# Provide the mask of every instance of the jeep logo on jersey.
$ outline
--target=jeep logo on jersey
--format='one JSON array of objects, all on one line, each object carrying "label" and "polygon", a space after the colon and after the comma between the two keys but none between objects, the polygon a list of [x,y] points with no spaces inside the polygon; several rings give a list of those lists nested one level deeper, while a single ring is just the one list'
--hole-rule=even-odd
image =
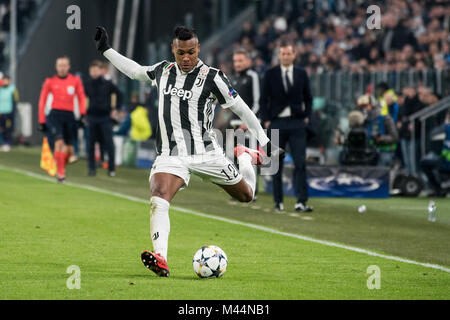
[{"label": "jeep logo on jersey", "polygon": [[163,92],[165,96],[166,95],[176,96],[182,99],[183,100],[187,100],[191,99],[193,94],[192,91],[188,91],[183,89],[179,89],[175,87],[174,88],[172,84]]}]

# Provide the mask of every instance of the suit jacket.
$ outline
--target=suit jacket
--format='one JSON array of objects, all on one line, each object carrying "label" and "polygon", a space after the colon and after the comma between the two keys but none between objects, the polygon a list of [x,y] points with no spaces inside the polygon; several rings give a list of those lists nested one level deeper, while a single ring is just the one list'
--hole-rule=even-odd
[{"label": "suit jacket", "polygon": [[293,86],[290,94],[286,93],[283,83],[281,66],[275,66],[267,71],[264,77],[260,101],[261,115],[263,121],[271,121],[277,118],[278,116],[287,106],[291,106],[292,116],[299,119],[310,119],[312,111],[312,102],[313,100],[310,88],[309,78],[305,70],[297,66],[294,66],[293,77]]}]

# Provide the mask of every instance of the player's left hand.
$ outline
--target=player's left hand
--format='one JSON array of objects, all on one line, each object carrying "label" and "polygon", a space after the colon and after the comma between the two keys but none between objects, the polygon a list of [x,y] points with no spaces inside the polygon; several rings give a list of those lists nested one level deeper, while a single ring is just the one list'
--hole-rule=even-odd
[{"label": "player's left hand", "polygon": [[96,34],[94,38],[96,42],[97,50],[101,52],[102,54],[106,51],[112,47],[109,44],[109,37],[107,32],[105,28],[101,26],[97,26],[96,29]]}]

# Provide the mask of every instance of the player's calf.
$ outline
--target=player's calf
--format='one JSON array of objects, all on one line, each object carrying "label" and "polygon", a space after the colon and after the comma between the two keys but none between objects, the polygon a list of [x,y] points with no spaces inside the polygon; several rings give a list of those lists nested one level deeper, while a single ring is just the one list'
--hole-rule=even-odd
[{"label": "player's calf", "polygon": [[249,184],[244,180],[246,179],[242,179],[238,184],[234,185],[220,185],[221,188],[225,190],[228,194],[238,201],[243,203],[247,203],[252,202],[254,198],[254,194],[252,189]]},{"label": "player's calf", "polygon": [[240,193],[238,200],[243,203],[248,203],[252,202],[254,198],[253,194],[253,190],[251,189],[247,183],[246,182],[247,186],[246,190]]},{"label": "player's calf", "polygon": [[234,196],[235,199],[242,203],[249,203],[253,201],[253,194],[247,193],[241,193],[238,195]]}]

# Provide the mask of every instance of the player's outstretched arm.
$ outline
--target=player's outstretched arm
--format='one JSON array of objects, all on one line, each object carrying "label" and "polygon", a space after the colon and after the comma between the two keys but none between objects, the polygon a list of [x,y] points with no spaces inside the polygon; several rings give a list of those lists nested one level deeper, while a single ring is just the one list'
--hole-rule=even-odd
[{"label": "player's outstretched arm", "polygon": [[98,26],[96,30],[96,34],[94,39],[96,43],[97,49],[100,53],[108,59],[117,69],[130,78],[134,80],[142,81],[147,82],[152,81],[147,74],[148,68],[140,65],[134,61],[123,56],[113,49],[111,47],[109,44],[109,37],[107,32],[105,28]]},{"label": "player's outstretched arm", "polygon": [[272,143],[265,133],[259,121],[256,116],[249,107],[243,100],[240,96],[237,96],[236,103],[232,106],[230,108],[246,125],[251,133],[251,134],[255,136],[262,147],[264,152],[270,157],[273,158],[275,157],[280,159],[280,160],[284,159],[285,151]]},{"label": "player's outstretched arm", "polygon": [[269,139],[265,133],[259,121],[248,105],[246,104],[240,96],[237,96],[235,100],[235,104],[230,107],[230,110],[238,116],[242,120],[249,130],[251,134],[255,136],[260,144],[264,146],[269,142]]},{"label": "player's outstretched arm", "polygon": [[280,159],[284,159],[284,150],[273,144],[267,136],[255,114],[245,102],[232,87],[227,77],[221,72],[219,72],[213,82],[213,93],[216,97],[222,108],[228,108],[242,120],[252,135],[254,135],[262,147],[263,151],[271,158],[275,157]]}]

